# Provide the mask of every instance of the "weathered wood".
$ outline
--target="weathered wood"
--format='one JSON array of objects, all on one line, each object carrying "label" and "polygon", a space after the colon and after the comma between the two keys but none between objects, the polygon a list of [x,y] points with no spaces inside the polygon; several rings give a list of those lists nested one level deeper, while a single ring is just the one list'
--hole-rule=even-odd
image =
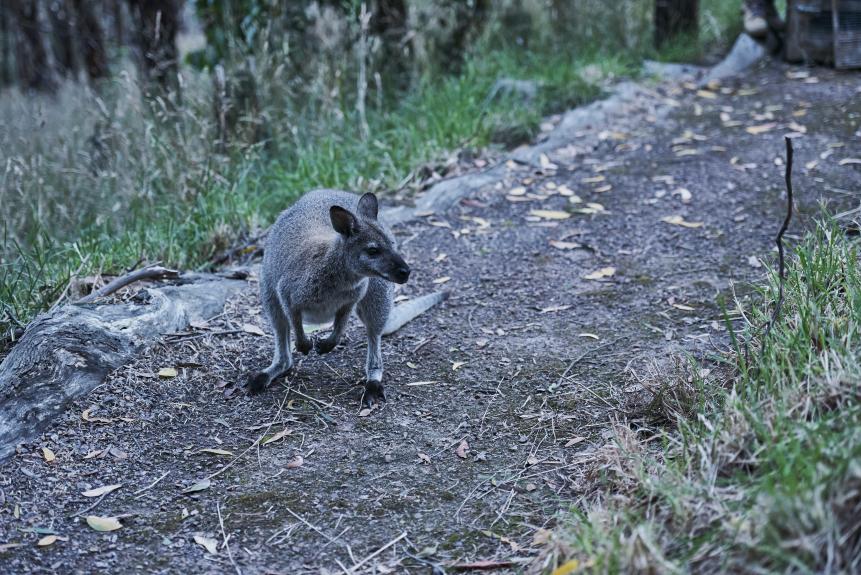
[{"label": "weathered wood", "polygon": [[131,360],[139,350],[163,334],[182,330],[190,321],[208,319],[220,313],[227,298],[245,285],[243,281],[227,280],[213,276],[187,276],[194,284],[146,289],[146,303],[132,303],[97,306],[87,305],[67,305],[42,315],[29,325],[23,336],[0,366],[0,460],[13,454],[17,445],[36,437],[71,402],[87,394],[113,371]]}]

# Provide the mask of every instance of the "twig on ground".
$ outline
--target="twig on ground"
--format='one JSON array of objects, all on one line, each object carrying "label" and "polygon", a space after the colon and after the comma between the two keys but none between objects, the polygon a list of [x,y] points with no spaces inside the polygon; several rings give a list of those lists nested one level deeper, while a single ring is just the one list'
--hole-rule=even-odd
[{"label": "twig on ground", "polygon": [[[291,390],[288,383],[288,385],[280,404],[275,417],[269,423],[261,435],[248,447],[223,467],[209,475],[205,478],[211,480],[230,468],[246,454],[257,446],[269,432],[271,428],[279,419]],[[300,365],[302,360],[299,361]]]},{"label": "twig on ground", "polygon": [[560,386],[565,379],[576,364],[583,360],[586,356],[599,350],[614,344],[624,338],[626,336],[621,336],[597,346],[589,349],[571,361],[564,372],[559,378],[554,388]]},{"label": "twig on ground", "polygon": [[110,492],[102,494],[93,504],[92,504],[86,508],[79,511],[67,517],[71,518],[81,516],[87,513],[92,510],[99,505]]},{"label": "twig on ground", "polygon": [[237,574],[238,575],[242,575],[242,572],[240,568],[233,557],[229,544],[228,538],[226,534],[222,515],[220,509],[220,502],[217,501],[217,513],[219,521],[221,531],[223,538],[223,546],[226,548],[229,560],[233,566]]},{"label": "twig on ground", "polygon": [[176,279],[180,277],[179,271],[162,267],[157,265],[144,268],[116,278],[101,288],[78,300],[76,303],[81,304],[91,303],[97,299],[103,297],[110,295],[122,288],[139,281],[146,280]]},{"label": "twig on ground", "polygon": [[350,574],[354,573],[363,565],[383,552],[403,539],[407,537],[407,532],[402,532],[399,536],[385,544],[376,551],[367,556],[359,562],[354,564],[349,570]]},{"label": "twig on ground", "polygon": [[133,493],[132,495],[137,498],[145,492],[153,488],[160,482],[168,475],[169,475],[170,471],[167,471],[153,482],[147,486]]}]

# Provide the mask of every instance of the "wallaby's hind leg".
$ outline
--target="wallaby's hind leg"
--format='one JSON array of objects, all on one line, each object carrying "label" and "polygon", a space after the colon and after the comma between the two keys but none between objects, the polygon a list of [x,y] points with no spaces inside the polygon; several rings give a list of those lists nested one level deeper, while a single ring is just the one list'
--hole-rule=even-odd
[{"label": "wallaby's hind leg", "polygon": [[270,292],[264,288],[261,294],[261,302],[265,313],[269,320],[274,333],[274,349],[273,360],[270,366],[251,377],[248,383],[249,392],[253,394],[261,392],[273,380],[290,370],[293,364],[292,355],[290,348],[290,323],[287,317],[282,303],[276,294]]},{"label": "wallaby's hind leg", "polygon": [[366,366],[366,384],[363,402],[367,405],[372,405],[377,401],[386,401],[382,380],[383,372],[383,364],[381,350],[381,336],[393,305],[393,285],[379,278],[370,278],[366,296],[358,303],[357,312],[360,319],[366,327],[368,343]]},{"label": "wallaby's hind leg", "polygon": [[291,310],[291,314],[290,318],[295,333],[296,341],[296,350],[306,355],[308,355],[313,347],[313,341],[305,335],[301,311],[297,310]]},{"label": "wallaby's hind leg", "polygon": [[323,339],[316,339],[314,342],[315,351],[319,354],[326,354],[336,347],[340,340],[346,327],[353,305],[348,305],[336,311],[332,333],[327,337]]}]

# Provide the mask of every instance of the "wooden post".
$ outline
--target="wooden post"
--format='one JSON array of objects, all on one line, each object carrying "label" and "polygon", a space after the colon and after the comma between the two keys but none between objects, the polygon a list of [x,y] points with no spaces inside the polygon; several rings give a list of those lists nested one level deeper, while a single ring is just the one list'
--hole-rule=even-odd
[{"label": "wooden post", "polygon": [[692,38],[697,37],[699,26],[699,0],[655,0],[654,27],[654,40],[656,48],[661,48],[665,43],[682,35]]}]

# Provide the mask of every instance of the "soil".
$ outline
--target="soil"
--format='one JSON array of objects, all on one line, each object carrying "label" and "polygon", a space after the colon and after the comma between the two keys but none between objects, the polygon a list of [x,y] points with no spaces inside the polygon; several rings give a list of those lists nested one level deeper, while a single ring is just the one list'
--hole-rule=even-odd
[{"label": "soil", "polygon": [[[577,133],[539,168],[510,161],[503,182],[483,187],[449,210],[399,225],[395,232],[415,274],[399,293],[407,298],[443,288],[452,297],[383,341],[388,403],[369,414],[360,411],[365,333],[354,320],[343,344],[327,356],[300,357],[297,370],[259,396],[248,397],[238,384],[269,360],[271,340],[248,325],[269,331],[259,309],[255,281],[214,320],[168,336],[67,411],[49,431],[0,466],[0,571],[7,573],[428,573],[464,569],[483,560],[494,573],[524,572],[540,548],[534,537],[577,503],[591,477],[583,471],[602,445],[613,441],[612,420],[651,417],[648,405],[660,383],[683,372],[688,355],[705,360],[729,348],[722,305],[749,292],[748,282],[761,281],[774,257],[774,237],[785,213],[784,133],[806,131],[795,139],[795,190],[799,202],[788,240],[797,239],[819,213],[821,199],[835,212],[857,207],[861,173],[861,155],[859,76],[769,63],[706,93],[687,83],[651,83],[648,96],[615,125],[594,125]],[[88,515],[120,518],[121,529],[98,533],[83,519]],[[100,498],[81,496],[84,491],[116,483],[122,487]],[[36,543],[50,533],[60,538],[46,547]],[[208,488],[184,492],[209,476]],[[583,200],[572,204],[568,189]]]}]

